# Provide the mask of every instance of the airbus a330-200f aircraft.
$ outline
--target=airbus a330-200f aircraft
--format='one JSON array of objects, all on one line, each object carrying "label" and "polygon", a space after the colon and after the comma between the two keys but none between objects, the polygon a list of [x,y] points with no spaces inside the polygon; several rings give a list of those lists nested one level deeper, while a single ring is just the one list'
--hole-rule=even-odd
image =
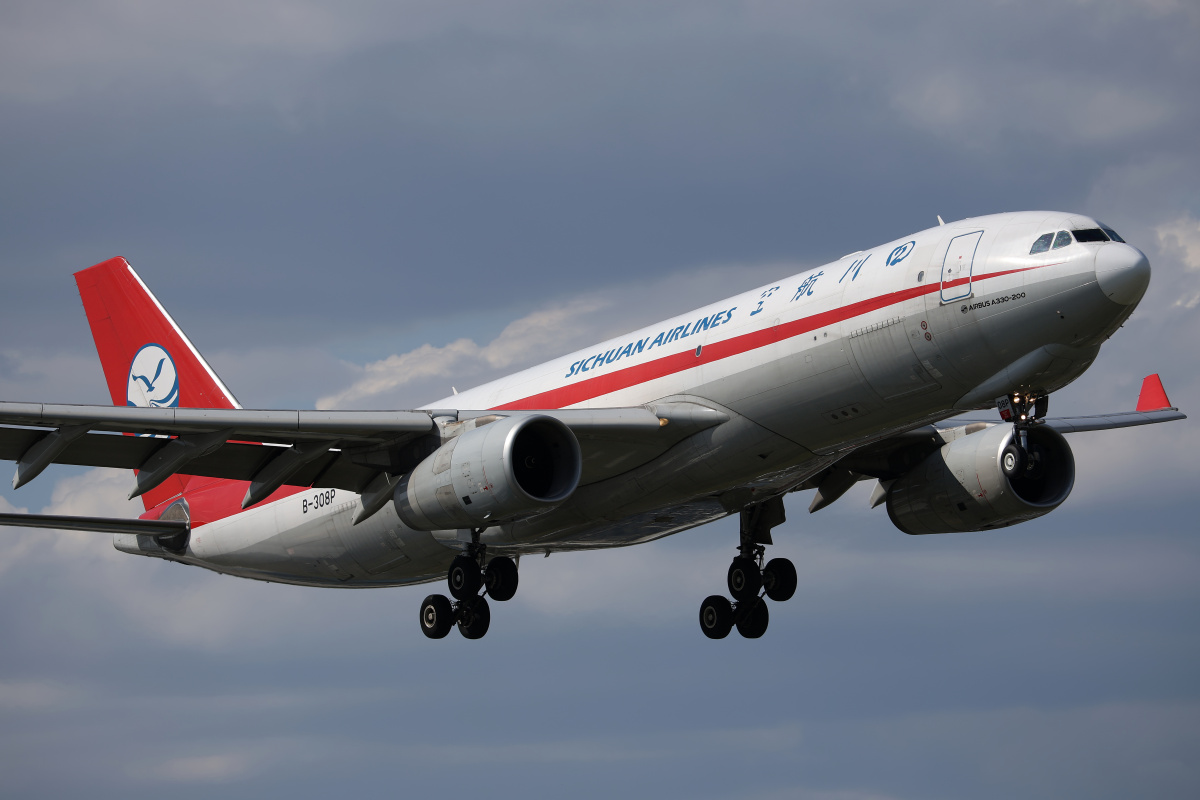
[{"label": "airbus a330-200f aircraft", "polygon": [[[114,406],[0,403],[0,457],[18,462],[13,487],[25,485],[52,463],[132,469],[147,511],[137,520],[4,514],[4,524],[113,533],[116,549],[260,580],[324,587],[384,587],[447,580],[452,598],[430,594],[419,609],[422,632],[440,639],[456,625],[466,638],[483,637],[490,624],[490,603],[515,596],[520,555],[627,546],[666,536],[739,513],[738,552],[727,573],[728,593],[705,598],[698,615],[705,635],[760,637],[768,627],[768,601],[787,601],[796,590],[796,570],[785,558],[764,559],[789,492],[815,488],[810,513],[833,503],[860,479],[878,480],[871,498],[905,534],[989,531],[1049,514],[1067,498],[1075,480],[1073,455],[1062,434],[1184,419],[1170,404],[1156,374],[1145,379],[1135,412],[1047,419],[1048,395],[1081,376],[1140,301],[1151,277],[1147,257],[1094,218],[1069,213],[1023,212],[980,217],[934,227],[449,397],[415,411],[244,410],[124,259],[114,258],[75,274]],[[1000,421],[941,428],[935,424],[968,411],[997,407]]]}]

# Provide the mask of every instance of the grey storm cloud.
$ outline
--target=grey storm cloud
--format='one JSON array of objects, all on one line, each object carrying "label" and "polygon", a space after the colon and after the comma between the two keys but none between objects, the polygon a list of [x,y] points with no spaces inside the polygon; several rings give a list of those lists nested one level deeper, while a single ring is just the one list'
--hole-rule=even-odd
[{"label": "grey storm cloud", "polygon": [[[150,2],[4,3],[0,27],[0,400],[106,402],[104,383],[70,273],[115,255],[126,256],[247,406],[413,406],[567,351],[950,218],[1033,207],[1096,214],[1149,254],[1155,275],[1145,300],[1085,377],[1052,398],[1052,415],[1130,409],[1144,374],[1160,371],[1174,403],[1200,415],[1200,102],[1200,8],[1183,0],[957,3]],[[698,600],[721,589],[736,530],[729,520],[643,547],[524,560],[521,590],[483,642],[427,642],[416,633],[416,605],[426,588],[344,593],[255,583],[116,553],[105,537],[8,529],[0,534],[0,792],[6,796],[180,797],[475,792],[508,795],[884,798],[1194,797],[1200,787],[1199,549],[1191,504],[1200,436],[1191,422],[1071,438],[1080,470],[1074,494],[1055,514],[999,533],[907,538],[866,505],[867,484],[812,517],[794,496],[775,550],[797,562],[801,587],[761,641],[708,643],[694,628]],[[128,474],[58,468],[19,492],[0,490],[0,510],[125,515]]]}]

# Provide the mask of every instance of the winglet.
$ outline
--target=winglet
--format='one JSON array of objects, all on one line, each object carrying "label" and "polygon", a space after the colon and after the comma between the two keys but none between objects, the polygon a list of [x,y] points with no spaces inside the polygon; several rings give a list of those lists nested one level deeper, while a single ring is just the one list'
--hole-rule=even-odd
[{"label": "winglet", "polygon": [[1139,394],[1136,411],[1143,412],[1172,408],[1158,373],[1145,377]]}]

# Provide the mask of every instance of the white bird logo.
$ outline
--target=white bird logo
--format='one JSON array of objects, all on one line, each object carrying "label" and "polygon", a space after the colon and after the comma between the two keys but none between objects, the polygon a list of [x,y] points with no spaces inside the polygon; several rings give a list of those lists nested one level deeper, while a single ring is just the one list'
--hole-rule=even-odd
[{"label": "white bird logo", "polygon": [[179,407],[179,381],[176,367],[169,353],[158,344],[147,344],[141,348],[135,356],[130,366],[127,390],[127,405],[139,407]]}]

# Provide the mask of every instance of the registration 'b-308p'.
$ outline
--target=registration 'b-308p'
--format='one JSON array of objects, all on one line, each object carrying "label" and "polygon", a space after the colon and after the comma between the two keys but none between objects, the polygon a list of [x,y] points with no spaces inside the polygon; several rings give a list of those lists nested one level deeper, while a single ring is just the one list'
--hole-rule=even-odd
[{"label": "registration 'b-308p'", "polygon": [[[429,638],[443,638],[455,625],[466,638],[481,638],[490,627],[491,601],[507,601],[517,592],[519,556],[647,543],[737,513],[741,523],[724,593],[702,601],[699,626],[711,638],[764,635],[771,605],[788,600],[798,587],[792,562],[767,556],[789,492],[814,489],[810,512],[829,506],[861,479],[877,481],[871,499],[901,531],[913,535],[992,530],[1051,513],[1069,496],[1076,476],[1067,434],[1184,419],[1169,401],[1157,374],[1146,378],[1135,410],[1090,417],[1048,417],[1049,396],[1083,374],[1140,301],[1151,279],[1148,258],[1105,225],[1084,215],[1018,211],[940,225],[409,411],[244,410],[126,261],[116,257],[75,274],[111,396],[112,407],[0,402],[0,457],[17,462],[14,488],[28,483],[53,463],[133,469],[130,497],[142,496],[146,511],[139,519],[4,514],[0,524],[106,532],[122,552],[171,560],[241,577],[319,587],[384,587],[446,580],[449,596],[430,594],[420,606],[419,627]],[[980,408],[996,410],[992,423],[938,424]]]}]

